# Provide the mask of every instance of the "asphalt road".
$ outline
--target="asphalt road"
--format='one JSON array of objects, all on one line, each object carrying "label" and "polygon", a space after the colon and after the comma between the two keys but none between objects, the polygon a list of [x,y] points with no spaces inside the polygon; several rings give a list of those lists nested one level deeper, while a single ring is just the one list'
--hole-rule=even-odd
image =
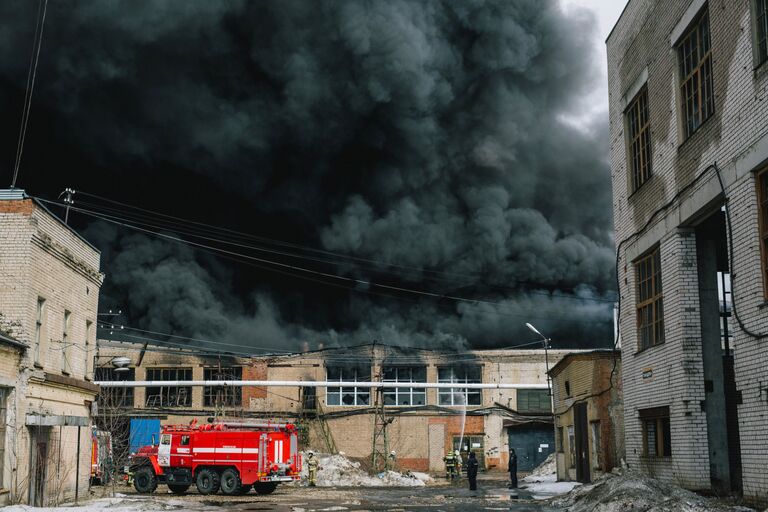
[{"label": "asphalt road", "polygon": [[149,496],[138,496],[126,488],[118,488],[119,492],[124,493],[128,499],[136,499],[138,510],[166,510],[213,511],[225,509],[232,511],[274,511],[278,512],[353,511],[453,511],[510,510],[524,512],[541,512],[558,510],[548,506],[544,503],[531,500],[525,491],[510,491],[503,480],[481,480],[477,492],[468,491],[465,480],[461,486],[436,486],[413,488],[370,487],[364,488],[314,488],[295,486],[281,486],[271,495],[261,496],[252,492],[245,496],[230,497],[221,495],[205,496],[197,494],[193,487],[187,495],[179,496],[167,493],[164,486],[160,486],[156,494]]}]

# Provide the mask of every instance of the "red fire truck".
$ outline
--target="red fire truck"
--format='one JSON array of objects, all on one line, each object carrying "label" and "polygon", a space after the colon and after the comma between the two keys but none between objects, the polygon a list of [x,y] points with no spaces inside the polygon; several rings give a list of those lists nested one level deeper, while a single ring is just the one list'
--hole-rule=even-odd
[{"label": "red fire truck", "polygon": [[292,481],[300,479],[301,457],[298,451],[298,434],[295,425],[289,424],[246,422],[231,423],[227,422],[215,423],[196,426],[194,422],[190,425],[162,427],[159,445],[141,448],[131,456],[130,467],[133,474],[134,486],[139,493],[153,493],[159,482],[164,482],[173,493],[185,493],[194,482],[201,495],[214,494],[220,490],[225,495],[246,494],[252,487],[258,494],[268,494],[274,491],[279,483]]}]

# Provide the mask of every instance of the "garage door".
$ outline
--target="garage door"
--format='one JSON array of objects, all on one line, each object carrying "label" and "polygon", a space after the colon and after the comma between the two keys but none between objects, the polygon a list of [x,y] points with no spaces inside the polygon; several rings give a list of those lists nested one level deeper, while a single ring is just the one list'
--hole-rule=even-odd
[{"label": "garage door", "polygon": [[518,471],[525,472],[530,471],[542,463],[550,453],[553,453],[555,448],[554,441],[554,428],[550,425],[526,425],[528,426],[508,427],[508,433],[509,447],[514,448],[518,457]]}]

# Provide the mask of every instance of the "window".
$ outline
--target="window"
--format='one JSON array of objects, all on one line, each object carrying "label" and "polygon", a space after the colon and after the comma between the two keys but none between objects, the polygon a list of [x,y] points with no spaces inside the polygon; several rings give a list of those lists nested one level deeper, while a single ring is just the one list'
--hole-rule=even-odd
[{"label": "window", "polygon": [[682,38],[677,47],[678,57],[680,64],[682,110],[684,125],[684,134],[686,139],[692,134],[714,113],[714,100],[712,76],[712,61],[710,39],[708,10],[705,10]]},{"label": "window", "polygon": [[190,441],[190,436],[188,435],[182,435],[181,437],[180,446],[188,446]]},{"label": "window", "polygon": [[[332,406],[362,406],[369,405],[370,401],[370,387],[328,387],[326,401],[327,405]],[[343,367],[327,367],[327,381],[352,382],[370,382],[370,366],[364,366],[352,367],[347,366]]]},{"label": "window", "polygon": [[600,421],[590,422],[591,444],[591,457],[593,468],[601,469],[603,465],[600,427],[601,427]]},{"label": "window", "polygon": [[161,440],[160,444],[163,445],[170,445],[171,443],[171,435],[169,434],[164,434],[161,436]]},{"label": "window", "polygon": [[[439,405],[453,406],[470,405],[482,405],[482,393],[480,389],[455,388],[438,388],[438,401]],[[438,383],[482,383],[481,377],[482,369],[480,366],[470,366],[468,367],[448,367],[438,368]]]},{"label": "window", "polygon": [[644,86],[632,101],[626,111],[626,116],[630,150],[630,166],[632,173],[632,191],[636,190],[650,178],[652,170],[651,161],[650,125],[649,120],[647,86]]},{"label": "window", "polygon": [[564,431],[563,427],[558,427],[557,429],[556,446],[556,451],[559,453],[564,453]]},{"label": "window", "polygon": [[569,449],[570,465],[569,463],[570,468],[575,468],[575,443],[574,428],[572,425],[567,427],[568,441]]},{"label": "window", "polygon": [[42,333],[44,321],[45,309],[45,299],[38,297],[37,302],[36,316],[35,331],[34,362],[39,364],[41,361],[41,353]]},{"label": "window", "polygon": [[762,260],[763,281],[764,291],[764,296],[768,299],[768,169],[765,169],[757,175],[759,208],[759,232]]},{"label": "window", "polygon": [[768,60],[768,0],[755,0],[754,5],[754,17],[756,32],[756,40],[755,45],[757,59],[756,66]]},{"label": "window", "polygon": [[[242,387],[228,386],[204,386],[204,407],[236,407],[242,405]],[[221,369],[217,368],[204,368],[204,380],[242,380],[242,367],[226,367]]]},{"label": "window", "polygon": [[536,412],[547,413],[551,411],[551,402],[548,390],[530,389],[517,389],[517,412]]},{"label": "window", "polygon": [[84,378],[89,379],[92,373],[92,367],[93,355],[90,351],[90,342],[92,327],[92,321],[86,320],[85,338],[84,363]]},{"label": "window", "polygon": [[61,350],[61,372],[67,374],[71,373],[70,352],[70,338],[69,334],[70,326],[71,312],[65,309],[64,314],[62,333]]},{"label": "window", "polygon": [[[383,393],[384,405],[389,406],[422,406],[426,404],[426,392],[425,388],[384,388]],[[426,367],[420,366],[415,367],[383,367],[383,382],[391,382],[422,383],[426,382]]]},{"label": "window", "polygon": [[[105,410],[111,410],[119,408],[134,408],[134,388],[130,387],[101,387],[99,398],[99,408]],[[119,370],[109,367],[95,368],[95,381],[135,381],[135,368],[127,368],[123,370]]]},{"label": "window", "polygon": [[664,343],[663,299],[660,254],[660,250],[657,246],[652,252],[635,263],[635,269],[637,284],[637,315],[638,337],[638,352],[650,347]]},{"label": "window", "polygon": [[666,457],[671,456],[671,439],[669,409],[668,407],[659,407],[655,408],[640,410],[639,415],[642,423],[643,441],[643,455],[649,457]]},{"label": "window", "polygon": [[569,381],[565,381],[564,385],[565,391],[565,395],[568,397],[572,396],[571,395],[570,383]]},{"label": "window", "polygon": [[[159,387],[146,387],[146,407],[187,407],[191,406],[191,401],[192,387],[180,386],[163,386]],[[146,380],[153,381],[187,381],[192,380],[192,368],[147,368],[146,373]]]}]

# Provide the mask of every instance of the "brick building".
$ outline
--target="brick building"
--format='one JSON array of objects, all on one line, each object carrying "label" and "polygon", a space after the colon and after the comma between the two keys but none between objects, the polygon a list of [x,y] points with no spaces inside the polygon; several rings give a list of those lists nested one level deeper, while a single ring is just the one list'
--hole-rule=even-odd
[{"label": "brick building", "polygon": [[611,160],[620,289],[620,328],[622,333],[626,447],[629,464],[661,478],[677,482],[693,489],[742,492],[749,500],[768,502],[768,427],[768,380],[765,369],[768,364],[768,264],[768,91],[767,4],[764,0],[730,2],[630,0],[607,41]]},{"label": "brick building", "polygon": [[619,350],[597,350],[567,354],[549,371],[552,381],[553,405],[555,424],[556,459],[558,480],[589,482],[619,466],[624,455],[623,406],[621,391],[621,358]]},{"label": "brick building", "polygon": [[[329,349],[290,355],[241,358],[151,347],[140,357],[142,346],[100,340],[97,373],[103,380],[196,380],[221,379],[362,382],[360,387],[249,387],[209,388],[199,387],[137,388],[130,390],[103,388],[113,403],[123,403],[134,430],[131,441],[134,448],[149,441],[161,424],[188,422],[194,417],[203,422],[217,412],[230,417],[264,417],[298,422],[304,430],[304,446],[325,452],[338,450],[353,458],[370,461],[376,417],[376,391],[363,383],[375,380],[414,382],[414,387],[384,389],[381,395],[387,420],[388,450],[395,451],[400,469],[444,471],[443,457],[449,449],[475,450],[485,468],[505,470],[510,442],[517,450],[521,472],[534,468],[554,449],[554,433],[546,377],[545,356],[543,350],[487,350],[462,353],[421,350],[404,350],[384,345],[366,345],[350,349]],[[418,388],[420,382],[518,383],[521,389],[491,389],[475,390]],[[118,356],[132,359],[127,369],[116,372],[112,363]],[[555,364],[567,351],[549,350],[549,364]]]},{"label": "brick building", "polygon": [[90,382],[95,345],[98,296],[103,277],[99,271],[100,255],[98,251],[38,202],[29,198],[20,189],[0,190],[0,328],[6,341],[0,351],[0,416],[5,416],[4,431],[0,430],[2,491],[0,497],[6,502],[24,502],[41,505],[68,501],[86,492],[90,473],[90,408],[99,388]]}]

